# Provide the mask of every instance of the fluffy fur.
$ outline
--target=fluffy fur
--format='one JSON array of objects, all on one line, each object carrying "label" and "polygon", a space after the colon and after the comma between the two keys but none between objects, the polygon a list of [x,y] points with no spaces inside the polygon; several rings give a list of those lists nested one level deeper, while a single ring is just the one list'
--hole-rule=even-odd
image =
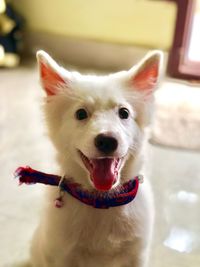
[{"label": "fluffy fur", "polygon": [[[105,134],[116,139],[118,143],[117,148],[109,154],[109,158],[120,158],[117,177],[113,184],[111,189],[139,174],[142,166],[142,159],[141,150],[144,138],[144,127],[149,123],[153,100],[153,91],[157,87],[162,59],[162,53],[158,51],[151,52],[137,65],[130,70],[104,76],[81,75],[75,72],[70,72],[62,68],[45,52],[39,51],[37,55],[39,66],[42,86],[45,90],[47,95],[45,102],[45,113],[50,137],[58,152],[58,161],[60,165],[60,174],[69,177],[89,190],[96,189],[90,174],[80,155],[80,151],[89,159],[101,159],[105,157],[102,152],[98,150],[94,143],[95,138],[100,134]],[[39,226],[34,236],[31,262],[33,267],[146,267],[150,240],[151,238],[154,213],[151,190],[146,176],[144,183],[140,186],[139,191],[134,201],[126,205],[106,210],[101,210],[90,207],[65,194],[64,199],[65,205],[60,209],[53,207],[53,201],[58,195],[57,189],[48,188],[46,204]],[[84,109],[87,113],[87,118],[79,121],[76,116],[77,110]],[[119,113],[120,107],[128,110],[128,118],[120,118]]]}]

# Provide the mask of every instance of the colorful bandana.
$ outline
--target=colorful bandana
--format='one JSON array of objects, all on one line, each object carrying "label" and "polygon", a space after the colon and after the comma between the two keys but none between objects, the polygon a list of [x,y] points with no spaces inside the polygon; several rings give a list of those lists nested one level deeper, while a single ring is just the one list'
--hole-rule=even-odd
[{"label": "colorful bandana", "polygon": [[75,183],[71,180],[57,175],[43,173],[35,170],[29,167],[19,167],[15,172],[15,177],[19,179],[19,184],[33,184],[40,183],[48,185],[57,186],[60,188],[60,196],[56,199],[55,203],[56,207],[62,207],[63,204],[62,195],[63,192],[68,192],[72,196],[78,200],[82,202],[95,208],[104,209],[124,205],[130,202],[135,198],[138,191],[139,182],[143,182],[143,178],[140,174],[122,185],[108,191],[103,192],[95,190],[90,191],[85,189],[79,184]]}]

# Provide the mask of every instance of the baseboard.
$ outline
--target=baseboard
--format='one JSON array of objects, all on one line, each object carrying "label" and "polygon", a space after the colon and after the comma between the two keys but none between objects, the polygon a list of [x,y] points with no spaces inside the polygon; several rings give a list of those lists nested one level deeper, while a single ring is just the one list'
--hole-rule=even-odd
[{"label": "baseboard", "polygon": [[144,56],[149,49],[132,46],[106,43],[102,42],[94,41],[68,37],[60,35],[50,33],[38,32],[26,32],[25,35],[25,49],[27,53],[35,54],[36,51],[42,49],[48,52],[54,57],[64,63],[87,68],[94,68],[106,70],[116,70],[127,69],[134,65],[140,59]]}]

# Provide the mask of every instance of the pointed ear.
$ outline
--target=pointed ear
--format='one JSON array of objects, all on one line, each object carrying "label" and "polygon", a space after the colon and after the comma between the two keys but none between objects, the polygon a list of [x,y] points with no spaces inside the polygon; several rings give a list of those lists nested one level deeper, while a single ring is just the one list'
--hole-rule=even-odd
[{"label": "pointed ear", "polygon": [[48,96],[50,96],[57,95],[61,90],[64,86],[66,87],[68,83],[67,77],[65,77],[62,73],[63,69],[45,52],[41,50],[37,52],[37,59],[39,67],[40,77],[41,83]]},{"label": "pointed ear", "polygon": [[147,54],[147,55],[140,63],[130,70],[131,75],[130,73],[131,79],[130,77],[131,83],[131,87],[145,95],[146,97],[150,96],[155,89],[156,89],[158,81],[160,77],[160,70],[162,65],[163,59],[163,53],[160,51],[156,50]]}]

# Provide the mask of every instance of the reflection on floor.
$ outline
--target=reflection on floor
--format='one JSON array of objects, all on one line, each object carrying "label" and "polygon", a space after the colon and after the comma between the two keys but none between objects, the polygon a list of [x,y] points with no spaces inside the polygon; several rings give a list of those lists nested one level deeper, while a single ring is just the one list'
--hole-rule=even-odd
[{"label": "reflection on floor", "polygon": [[[12,175],[14,169],[20,165],[29,165],[37,169],[50,172],[55,171],[56,167],[54,159],[54,151],[46,135],[43,126],[42,117],[40,109],[40,99],[43,93],[38,84],[38,77],[35,65],[26,65],[14,70],[0,70],[0,150],[1,154],[0,161],[1,178],[0,197],[0,267],[14,267],[16,263],[26,258],[28,253],[31,236],[37,223],[42,203],[42,195],[43,187],[38,186],[28,187],[18,187],[17,182],[13,180]],[[150,155],[148,163],[152,170],[150,179],[151,178],[155,195],[156,219],[154,239],[150,264],[151,267],[167,267],[171,266],[182,267],[200,267],[200,161],[200,153],[194,152],[184,151],[149,145]]]},{"label": "reflection on floor", "polygon": [[200,218],[200,214],[199,210],[200,206],[200,153],[195,152],[181,151],[151,146],[152,156],[150,163],[153,167],[151,178],[153,185],[155,195],[156,213],[155,237],[154,241],[151,267],[155,266],[158,267],[160,266],[165,267],[174,266],[195,267],[200,266],[200,226],[199,222]]}]

